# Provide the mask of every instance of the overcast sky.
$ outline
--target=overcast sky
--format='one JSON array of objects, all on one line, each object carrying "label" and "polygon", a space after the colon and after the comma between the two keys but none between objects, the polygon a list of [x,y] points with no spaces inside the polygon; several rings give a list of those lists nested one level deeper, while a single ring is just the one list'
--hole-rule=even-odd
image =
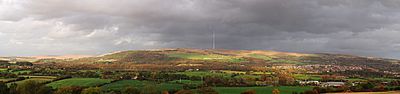
[{"label": "overcast sky", "polygon": [[400,58],[400,0],[0,0],[0,56],[60,55],[69,54],[90,54],[94,55],[121,50],[138,49],[179,48],[212,48],[212,31],[216,32],[216,47],[223,49],[249,49],[315,53],[335,53],[394,58]]}]

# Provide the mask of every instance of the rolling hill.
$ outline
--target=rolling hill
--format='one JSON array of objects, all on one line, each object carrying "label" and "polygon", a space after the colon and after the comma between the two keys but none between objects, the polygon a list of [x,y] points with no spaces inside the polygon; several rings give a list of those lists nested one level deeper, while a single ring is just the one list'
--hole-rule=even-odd
[{"label": "rolling hill", "polygon": [[63,64],[142,64],[159,65],[182,66],[199,66],[216,65],[228,67],[231,66],[291,66],[314,65],[326,65],[349,66],[361,67],[365,69],[380,71],[399,72],[400,60],[378,58],[366,57],[349,55],[333,54],[328,54],[324,53],[314,54],[297,53],[283,52],[260,50],[236,50],[214,49],[188,49],[178,48],[176,49],[145,50],[120,51],[102,55],[93,57],[89,57],[65,60],[55,59],[41,59],[35,62],[40,63],[47,62]]}]

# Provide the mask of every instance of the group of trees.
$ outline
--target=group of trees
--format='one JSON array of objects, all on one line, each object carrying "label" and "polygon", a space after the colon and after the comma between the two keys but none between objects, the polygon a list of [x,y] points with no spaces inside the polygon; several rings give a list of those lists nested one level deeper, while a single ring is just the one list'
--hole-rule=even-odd
[{"label": "group of trees", "polygon": [[18,61],[14,64],[13,64],[8,61],[4,60],[0,60],[0,66],[8,66],[12,65],[25,66],[33,66],[33,63],[26,61]]},{"label": "group of trees", "polygon": [[18,85],[14,83],[9,86],[7,86],[4,82],[0,82],[0,94],[51,94],[52,92],[52,88],[44,85],[44,84],[36,82],[37,81],[26,81],[26,82],[19,84]]},{"label": "group of trees", "polygon": [[[45,84],[30,80],[31,81],[25,81],[24,83],[16,84],[14,83],[9,86],[3,82],[0,82],[0,94],[103,94],[104,92],[98,87],[91,87],[87,88],[77,87],[71,86],[73,87],[63,87],[59,89],[54,89],[50,87],[45,85]],[[123,93],[126,94],[130,94],[128,93]]]}]

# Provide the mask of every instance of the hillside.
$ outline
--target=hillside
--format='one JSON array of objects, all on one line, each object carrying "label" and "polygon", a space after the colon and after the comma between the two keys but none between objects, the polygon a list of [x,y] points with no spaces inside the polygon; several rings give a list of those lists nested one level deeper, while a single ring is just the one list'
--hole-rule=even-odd
[{"label": "hillside", "polygon": [[63,64],[131,64],[140,64],[161,65],[176,66],[180,67],[185,66],[195,66],[212,67],[221,66],[216,69],[223,68],[234,66],[294,66],[298,66],[303,67],[307,65],[313,65],[312,69],[319,69],[314,66],[320,67],[323,66],[327,67],[331,67],[335,70],[340,71],[342,66],[346,69],[355,69],[359,68],[366,69],[373,71],[380,71],[399,72],[400,62],[399,60],[376,58],[356,56],[349,55],[333,54],[311,54],[297,53],[283,52],[260,50],[236,50],[214,49],[185,49],[180,48],[176,49],[171,49],[149,50],[141,50],[121,51],[103,55],[94,57],[90,57],[74,59],[70,60],[52,59],[42,59],[37,61],[36,63],[44,63],[49,62]]}]

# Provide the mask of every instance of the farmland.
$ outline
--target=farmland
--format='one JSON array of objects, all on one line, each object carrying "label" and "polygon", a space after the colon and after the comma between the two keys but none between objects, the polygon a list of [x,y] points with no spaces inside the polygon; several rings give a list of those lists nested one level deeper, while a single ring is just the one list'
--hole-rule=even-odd
[{"label": "farmland", "polygon": [[47,86],[49,86],[53,88],[57,88],[69,86],[74,86],[89,87],[93,87],[104,84],[109,83],[113,80],[106,79],[92,78],[72,78],[70,79],[66,79],[58,81],[57,81],[47,84]]},{"label": "farmland", "polygon": [[50,81],[54,80],[53,79],[45,78],[29,78],[31,79],[27,79],[20,81],[19,81],[8,83],[8,85],[9,85],[13,83],[19,84],[23,83],[27,81],[35,81],[40,83],[44,83]]},{"label": "farmland", "polygon": [[[352,91],[356,92],[375,91],[387,91],[400,90],[400,78],[394,73],[397,73],[395,68],[390,72],[385,69],[376,68],[375,65],[386,66],[388,61],[380,59],[374,59],[351,56],[316,54],[301,54],[269,51],[225,50],[208,50],[186,49],[169,49],[165,50],[121,51],[94,57],[89,57],[74,59],[41,59],[34,62],[30,62],[22,61],[18,63],[3,63],[0,69],[0,81],[7,86],[13,87],[24,86],[33,86],[54,92],[61,92],[71,90],[80,90],[76,92],[97,91],[102,93],[123,94],[127,92],[146,93],[154,93],[158,94],[162,92],[172,94],[179,94],[183,92],[187,94],[203,94],[207,92],[222,94],[238,94],[243,93],[254,94],[270,94],[273,92],[280,92],[280,94],[305,93],[309,94],[322,93]],[[339,65],[332,63],[337,61],[346,62],[367,62],[365,61],[377,62],[369,66]]]},{"label": "farmland", "polygon": [[125,87],[129,87],[142,88],[146,86],[155,86],[159,91],[170,90],[178,90],[182,89],[182,84],[172,83],[160,83],[158,84],[154,82],[145,81],[131,80],[121,80],[123,81],[119,81],[102,86],[103,89],[109,91],[119,91],[125,88]]},{"label": "farmland", "polygon": [[129,80],[121,80],[123,81],[118,81],[113,83],[107,84],[101,87],[105,90],[121,90],[125,87],[135,87],[139,88],[140,87],[144,87],[145,85],[149,85],[154,84],[154,83],[147,81],[130,80]]}]

